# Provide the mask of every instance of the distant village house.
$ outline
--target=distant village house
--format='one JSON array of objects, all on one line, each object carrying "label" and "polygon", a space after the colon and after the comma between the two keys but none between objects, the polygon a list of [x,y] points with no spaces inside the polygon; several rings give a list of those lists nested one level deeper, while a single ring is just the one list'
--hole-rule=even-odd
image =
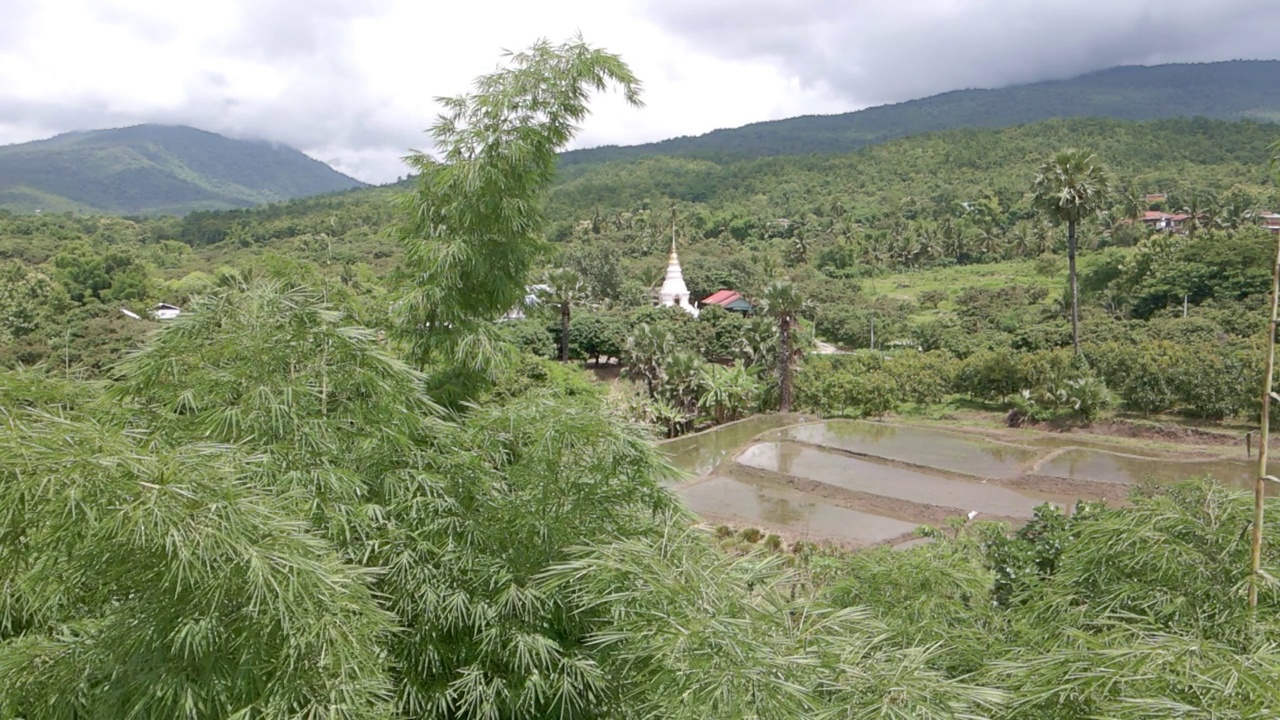
[{"label": "distant village house", "polygon": [[1182,231],[1185,221],[1191,217],[1185,214],[1172,214],[1159,211],[1146,211],[1141,219],[1142,223],[1149,228],[1157,231],[1174,232]]},{"label": "distant village house", "polygon": [[722,289],[704,299],[701,304],[704,308],[710,305],[717,305],[731,312],[736,312],[745,316],[750,314],[753,310],[752,305],[738,291]]},{"label": "distant village house", "polygon": [[159,303],[151,309],[151,315],[158,320],[168,320],[176,318],[182,313],[180,307],[165,303]]},{"label": "distant village house", "polygon": [[1273,233],[1280,233],[1280,213],[1270,212],[1261,212],[1256,215],[1259,222],[1260,226],[1268,230]]},{"label": "distant village house", "polygon": [[527,310],[539,304],[538,294],[550,290],[550,286],[543,284],[526,286],[526,295],[522,303],[512,308],[498,320],[500,322],[520,320],[525,319]]}]

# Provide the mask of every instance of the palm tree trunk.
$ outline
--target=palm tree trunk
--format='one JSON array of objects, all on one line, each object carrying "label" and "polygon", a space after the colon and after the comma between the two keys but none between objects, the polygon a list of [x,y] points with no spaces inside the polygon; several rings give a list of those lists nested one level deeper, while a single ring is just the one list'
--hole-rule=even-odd
[{"label": "palm tree trunk", "polygon": [[780,410],[783,414],[791,411],[791,362],[792,358],[791,347],[791,319],[784,315],[779,322],[779,388]]},{"label": "palm tree trunk", "polygon": [[567,362],[568,358],[570,318],[570,305],[567,303],[561,303],[561,326],[560,349],[560,362]]},{"label": "palm tree trunk", "polygon": [[1076,262],[1076,225],[1074,221],[1068,223],[1068,247],[1069,279],[1071,299],[1071,314],[1073,349],[1076,355],[1080,354],[1079,333],[1079,310]]}]

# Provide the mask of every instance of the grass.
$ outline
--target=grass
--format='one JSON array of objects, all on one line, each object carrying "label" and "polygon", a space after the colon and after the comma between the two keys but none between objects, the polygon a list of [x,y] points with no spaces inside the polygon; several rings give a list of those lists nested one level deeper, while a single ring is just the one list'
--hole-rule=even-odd
[{"label": "grass", "polygon": [[893,273],[870,279],[862,286],[869,295],[881,295],[916,301],[922,293],[933,290],[954,294],[958,290],[971,287],[997,289],[1011,285],[1038,286],[1051,290],[1061,286],[1066,280],[1065,260],[1054,273],[1046,275],[1037,272],[1037,263],[1032,260],[1016,260],[1004,262],[931,268]]}]

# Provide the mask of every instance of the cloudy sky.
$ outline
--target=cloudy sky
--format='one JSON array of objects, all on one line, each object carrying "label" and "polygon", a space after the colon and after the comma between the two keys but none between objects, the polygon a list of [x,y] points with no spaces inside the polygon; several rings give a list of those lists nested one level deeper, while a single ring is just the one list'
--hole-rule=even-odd
[{"label": "cloudy sky", "polygon": [[405,173],[399,159],[408,148],[430,149],[423,131],[435,115],[434,97],[464,92],[471,79],[494,68],[502,48],[520,49],[540,37],[561,40],[580,31],[588,41],[621,54],[645,83],[647,109],[634,111],[612,96],[600,99],[575,146],[638,143],[796,115],[843,112],[964,87],[991,87],[1074,75],[1115,65],[1280,57],[1280,3],[1275,0],[1077,0],[1065,4],[1030,0],[421,0],[0,0],[0,144],[38,139],[64,131],[151,122],[187,124],[228,135],[285,142],[364,181],[385,182]]}]

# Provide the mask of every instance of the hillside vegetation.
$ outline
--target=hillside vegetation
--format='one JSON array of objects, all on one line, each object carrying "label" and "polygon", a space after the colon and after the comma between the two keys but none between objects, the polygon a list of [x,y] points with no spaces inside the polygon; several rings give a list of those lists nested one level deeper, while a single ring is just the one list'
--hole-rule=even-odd
[{"label": "hillside vegetation", "polygon": [[119,214],[180,214],[193,210],[243,207],[350,189],[364,185],[291,148],[262,142],[237,140],[183,126],[140,125],[126,128],[69,133],[46,140],[0,147],[0,208],[18,212],[77,212]]},{"label": "hillside vegetation", "polygon": [[[682,479],[651,440],[771,410],[852,416],[928,411],[947,423],[978,407],[988,422],[1087,424],[1122,413],[1256,421],[1274,238],[1253,213],[1275,199],[1254,144],[1276,128],[1209,121],[1129,126],[1085,121],[917,138],[844,158],[741,161],[681,174],[683,159],[609,165],[567,179],[543,213],[557,161],[592,87],[638,100],[639,82],[620,59],[577,40],[535,44],[453,103],[432,131],[450,164],[413,156],[418,176],[398,199],[386,188],[182,219],[0,213],[0,610],[0,717],[29,719],[528,720],[1097,720],[1273,718],[1280,704],[1280,524],[1254,519],[1277,504],[1201,480],[1134,484],[1124,506],[1042,504],[1013,526],[992,515],[942,508],[913,547],[850,550],[725,525],[709,533],[670,489]],[[1035,161],[1087,140],[1111,155],[1114,194],[1093,157],[1072,153],[1095,179],[1090,209],[1067,218],[1080,241],[1081,352],[1064,303],[1063,229],[1036,214],[1050,214]],[[654,307],[645,293],[673,236],[684,244],[690,288],[737,287],[758,305],[755,317]],[[1133,220],[1152,204],[1185,211],[1179,233],[1155,231]],[[578,360],[617,360],[617,385],[588,380]],[[857,351],[807,357],[814,331]],[[179,317],[156,322],[139,317],[158,299],[183,305]],[[495,322],[523,299],[541,281],[524,319]],[[790,514],[791,499],[755,500]]]},{"label": "hillside vegetation", "polygon": [[1280,119],[1280,61],[1233,61],[1212,63],[1116,67],[1067,80],[1042,82],[997,89],[969,89],[837,115],[797,117],[630,147],[605,147],[567,152],[561,160],[564,166],[661,155],[718,158],[841,153],[902,136],[959,128],[998,128],[1055,118],[1098,117],[1135,121],[1180,117],[1274,121]]},{"label": "hillside vegetation", "polygon": [[[1059,147],[1092,146],[1113,177],[1114,191],[1101,215],[1081,228],[1082,341],[1123,409],[1220,418],[1251,414],[1271,240],[1250,215],[1277,206],[1267,170],[1268,144],[1280,129],[1265,123],[1200,120],[1124,121],[1073,118],[998,130],[960,130],[907,138],[839,156],[738,159],[651,158],[568,168],[551,188],[545,208],[553,252],[543,266],[572,268],[582,276],[595,310],[573,314],[567,351],[573,359],[623,358],[628,333],[644,323],[669,329],[675,347],[721,361],[765,340],[749,325],[713,312],[698,321],[649,309],[648,291],[660,279],[674,226],[688,285],[695,300],[727,287],[759,300],[771,280],[787,275],[814,305],[802,315],[822,339],[851,349],[888,346],[929,350],[922,365],[907,354],[890,362],[847,356],[798,377],[798,400],[809,409],[835,414],[873,414],[961,399],[1001,407],[1007,396],[1068,372],[1069,325],[1065,315],[1065,233],[1035,213],[1028,196],[1038,163]],[[401,279],[390,274],[402,254],[393,234],[397,196],[406,186],[360,190],[255,208],[140,220],[98,217],[0,215],[0,255],[20,262],[8,265],[14,284],[26,288],[28,313],[7,332],[15,337],[0,358],[6,364],[49,361],[101,371],[151,325],[118,313],[120,304],[142,311],[156,300],[178,303],[249,274],[298,279],[327,288],[330,298],[349,298],[364,323],[383,327]],[[562,332],[559,321],[538,319],[508,327],[527,350],[550,357]],[[1133,219],[1154,206],[1196,216],[1188,236],[1151,235]],[[668,416],[668,433],[693,426],[697,398],[684,391],[669,400],[694,414]],[[1154,387],[1143,379],[1168,370]]]}]

